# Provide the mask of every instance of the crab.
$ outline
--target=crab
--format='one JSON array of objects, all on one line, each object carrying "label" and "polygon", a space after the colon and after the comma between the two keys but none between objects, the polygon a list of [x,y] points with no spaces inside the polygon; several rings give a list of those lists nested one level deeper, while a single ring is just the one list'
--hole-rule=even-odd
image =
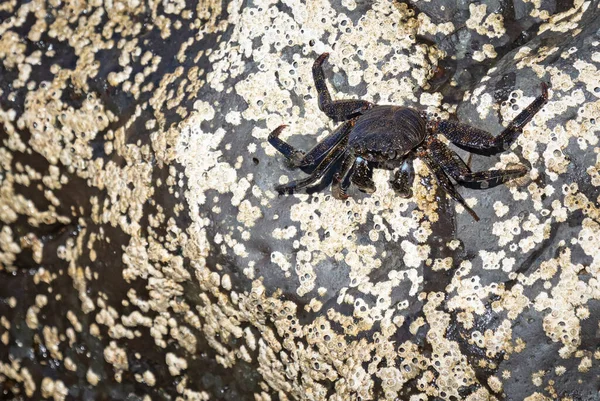
[{"label": "crab", "polygon": [[312,72],[318,96],[318,108],[334,121],[343,123],[306,153],[296,149],[278,137],[287,125],[281,125],[269,134],[268,142],[286,157],[293,168],[298,168],[309,176],[303,179],[293,181],[275,188],[279,194],[291,194],[302,188],[313,188],[328,176],[332,185],[332,195],[339,200],[348,198],[347,190],[352,183],[362,192],[373,193],[376,188],[372,177],[374,168],[395,170],[390,184],[397,195],[406,198],[412,197],[412,188],[415,175],[413,162],[417,157],[424,162],[436,179],[439,186],[477,221],[479,217],[466,203],[455,187],[450,178],[462,185],[482,189],[489,188],[523,176],[529,171],[524,165],[511,168],[473,172],[459,156],[437,137],[441,133],[453,144],[470,152],[489,155],[507,150],[520,134],[525,126],[544,105],[548,98],[548,84],[541,82],[541,94],[513,119],[498,136],[460,122],[427,118],[427,114],[411,108],[391,105],[379,105],[363,100],[333,100],[327,87],[322,66],[329,54],[324,52],[314,62]]}]

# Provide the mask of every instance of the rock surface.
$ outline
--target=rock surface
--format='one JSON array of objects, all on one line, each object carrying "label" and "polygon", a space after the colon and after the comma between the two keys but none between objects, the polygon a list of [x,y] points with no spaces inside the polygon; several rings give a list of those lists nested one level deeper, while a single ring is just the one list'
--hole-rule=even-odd
[{"label": "rock surface", "polygon": [[[600,77],[600,1],[443,3],[443,10],[428,2],[289,1],[202,1],[194,6],[181,1],[5,4],[0,9],[0,221],[0,392],[2,399],[107,400],[600,400],[600,250]],[[482,219],[477,223],[439,190],[424,164],[419,161],[413,199],[399,199],[388,185],[389,172],[376,170],[377,192],[368,196],[351,187],[348,201],[335,200],[327,187],[317,193],[278,197],[273,186],[304,175],[290,168],[265,139],[277,125],[289,124],[282,138],[306,150],[336,127],[318,108],[310,68],[318,53],[331,52],[325,69],[332,96],[415,107],[445,118],[455,118],[496,134],[539,93],[542,80],[550,84],[550,99],[509,150],[493,157],[472,156],[473,170],[524,164],[531,170],[525,178],[487,190],[459,189]]]}]

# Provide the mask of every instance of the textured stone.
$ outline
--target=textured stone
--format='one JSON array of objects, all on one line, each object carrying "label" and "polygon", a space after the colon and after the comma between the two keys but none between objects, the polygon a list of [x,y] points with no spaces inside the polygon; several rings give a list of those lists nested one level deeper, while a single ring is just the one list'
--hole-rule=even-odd
[{"label": "textured stone", "polygon": [[[447,4],[440,14],[432,2],[343,2],[205,2],[119,3],[103,6],[94,3],[5,5],[0,12],[0,153],[0,220],[0,391],[4,399],[219,400],[362,400],[597,399],[599,377],[598,316],[600,253],[600,159],[599,2],[536,2],[510,3]],[[376,171],[377,192],[369,196],[350,188],[351,200],[337,201],[327,188],[312,194],[278,197],[273,186],[304,175],[290,168],[265,139],[277,125],[289,124],[282,138],[305,150],[335,127],[317,108],[310,68],[317,54],[330,51],[326,75],[334,98],[355,98],[414,107],[496,133],[539,93],[541,81],[550,82],[550,101],[525,129],[512,149],[493,157],[471,156],[473,170],[524,164],[532,170],[525,178],[487,190],[459,189],[482,219],[477,223],[439,190],[424,164],[419,161],[413,199],[399,199],[389,187],[387,171]]]}]

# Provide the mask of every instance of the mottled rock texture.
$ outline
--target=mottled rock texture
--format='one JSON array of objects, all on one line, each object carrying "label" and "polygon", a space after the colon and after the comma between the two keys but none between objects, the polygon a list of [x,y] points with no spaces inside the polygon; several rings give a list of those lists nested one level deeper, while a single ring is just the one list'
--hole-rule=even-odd
[{"label": "mottled rock texture", "polygon": [[[409,4],[389,1],[202,1],[195,5],[181,0],[65,2],[0,2],[0,398],[4,400],[536,400],[600,400],[600,70],[600,1],[414,1]],[[541,80],[550,84],[550,99],[508,151],[489,158],[458,151],[477,170],[524,164],[531,170],[525,178],[487,190],[459,189],[482,219],[478,223],[439,190],[423,162],[418,162],[413,199],[399,199],[388,185],[389,171],[376,170],[377,192],[368,196],[351,187],[349,201],[335,200],[328,190],[279,198],[273,186],[300,177],[265,140],[280,123],[289,125],[282,138],[306,150],[336,127],[318,108],[310,68],[318,53],[331,52],[325,73],[333,96],[415,107],[443,118],[455,118],[496,134],[539,93]]]}]

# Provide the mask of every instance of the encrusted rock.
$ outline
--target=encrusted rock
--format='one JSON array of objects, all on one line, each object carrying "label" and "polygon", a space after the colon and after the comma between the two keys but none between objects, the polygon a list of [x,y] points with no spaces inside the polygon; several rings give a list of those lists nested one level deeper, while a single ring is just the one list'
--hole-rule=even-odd
[{"label": "encrusted rock", "polygon": [[[598,302],[600,298],[600,144],[600,7],[599,1],[455,3],[374,1],[290,1],[284,2],[167,1],[8,3],[0,6],[0,328],[0,393],[4,399],[225,400],[591,400],[599,398]],[[542,80],[550,84],[550,99],[508,151],[494,157],[473,156],[469,163],[474,170],[523,164],[531,169],[526,177],[488,190],[459,189],[482,219],[477,223],[438,189],[424,163],[416,162],[417,179],[410,200],[396,197],[385,170],[375,171],[376,192],[367,196],[351,187],[348,201],[335,200],[326,187],[316,193],[278,197],[273,187],[303,174],[289,168],[265,139],[281,123],[291,126],[281,135],[297,148],[308,149],[336,126],[318,109],[310,68],[317,54],[328,51],[332,68],[328,81],[334,97],[410,106],[445,119],[455,118],[495,134],[538,94]]]}]

